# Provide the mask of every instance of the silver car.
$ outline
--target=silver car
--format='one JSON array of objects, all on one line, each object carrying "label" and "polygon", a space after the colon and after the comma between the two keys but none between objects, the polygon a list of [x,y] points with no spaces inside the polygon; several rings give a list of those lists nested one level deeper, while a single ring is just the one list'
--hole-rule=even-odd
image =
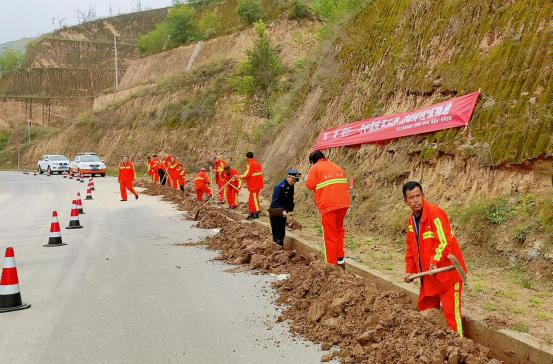
[{"label": "silver car", "polygon": [[41,174],[45,172],[49,174],[57,173],[61,174],[64,172],[69,172],[69,160],[66,156],[62,155],[44,155],[37,163],[37,171]]}]

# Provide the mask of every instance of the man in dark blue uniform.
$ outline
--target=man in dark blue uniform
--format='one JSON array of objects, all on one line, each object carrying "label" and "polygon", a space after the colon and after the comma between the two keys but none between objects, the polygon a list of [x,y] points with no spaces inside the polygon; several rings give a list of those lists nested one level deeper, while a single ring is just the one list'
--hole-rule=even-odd
[{"label": "man in dark blue uniform", "polygon": [[269,213],[273,239],[278,245],[283,246],[287,221],[287,215],[292,213],[295,205],[294,200],[294,185],[301,177],[301,173],[293,169],[289,169],[287,178],[281,181],[275,186],[269,211]]}]

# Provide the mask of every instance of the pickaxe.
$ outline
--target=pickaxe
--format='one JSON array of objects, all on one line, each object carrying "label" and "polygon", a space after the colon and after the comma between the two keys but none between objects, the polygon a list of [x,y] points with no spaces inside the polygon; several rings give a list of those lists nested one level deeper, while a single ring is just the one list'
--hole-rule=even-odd
[{"label": "pickaxe", "polygon": [[411,281],[418,278],[430,275],[438,274],[444,272],[455,270],[457,270],[461,277],[464,283],[466,283],[467,278],[464,270],[458,259],[453,255],[449,253],[448,258],[451,261],[452,265],[423,272],[411,275],[408,279]]}]

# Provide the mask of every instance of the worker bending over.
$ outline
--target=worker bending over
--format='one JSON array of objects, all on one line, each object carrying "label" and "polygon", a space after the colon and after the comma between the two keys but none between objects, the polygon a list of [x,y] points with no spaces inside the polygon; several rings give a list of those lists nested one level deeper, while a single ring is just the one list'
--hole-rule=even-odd
[{"label": "worker bending over", "polygon": [[288,172],[288,176],[276,185],[273,192],[271,204],[269,210],[270,221],[272,232],[274,242],[280,246],[284,246],[285,231],[287,220],[287,215],[292,214],[295,206],[294,199],[294,185],[298,182],[301,177],[301,173],[291,168]]},{"label": "worker bending over", "polygon": [[208,197],[208,201],[212,196],[212,191],[210,186],[211,184],[210,178],[205,168],[202,167],[198,173],[195,178],[195,190],[199,201],[203,203],[203,196],[205,193]]},{"label": "worker bending over", "polygon": [[[403,187],[404,202],[413,210],[408,221],[405,282],[411,282],[410,275],[453,265],[449,257],[453,255],[459,262],[466,273],[467,268],[458,242],[451,229],[448,215],[441,208],[428,202],[425,198],[422,187],[418,182],[412,181],[406,183]],[[462,318],[461,317],[463,280],[457,269],[421,277],[421,285],[418,302],[418,306],[421,311],[432,309],[440,309],[440,305],[451,329],[463,337]]]},{"label": "worker bending over", "polygon": [[316,204],[322,217],[322,223],[325,242],[325,255],[327,263],[340,266],[345,270],[345,252],[344,248],[345,232],[344,222],[346,214],[351,202],[349,187],[345,172],[337,165],[327,160],[321,151],[314,151],[309,156],[309,161],[312,165],[311,170],[309,172],[306,184],[309,189],[314,191]]}]

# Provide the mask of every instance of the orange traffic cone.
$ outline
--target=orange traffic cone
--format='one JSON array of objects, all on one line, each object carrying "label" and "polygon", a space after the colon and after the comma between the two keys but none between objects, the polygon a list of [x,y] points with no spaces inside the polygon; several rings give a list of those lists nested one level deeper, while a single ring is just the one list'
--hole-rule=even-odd
[{"label": "orange traffic cone", "polygon": [[26,309],[32,306],[22,302],[20,291],[14,251],[12,247],[8,247],[6,250],[2,274],[0,281],[0,313],[5,312]]},{"label": "orange traffic cone", "polygon": [[73,203],[72,207],[70,220],[69,224],[70,225],[65,228],[68,229],[74,229],[81,228],[84,226],[80,225],[79,216],[79,211],[78,206],[75,199],[71,202]]},{"label": "orange traffic cone", "polygon": [[57,211],[53,211],[52,216],[51,227],[50,232],[49,239],[47,244],[43,245],[45,247],[56,247],[64,245],[67,245],[62,242],[61,232],[59,223],[58,219],[58,215]]},{"label": "orange traffic cone", "polygon": [[91,189],[90,187],[89,189],[88,187],[87,192],[85,199],[88,200],[93,200]]},{"label": "orange traffic cone", "polygon": [[80,194],[78,191],[77,196],[76,203],[78,207],[79,211],[79,214],[85,214],[83,207],[83,206]]}]

